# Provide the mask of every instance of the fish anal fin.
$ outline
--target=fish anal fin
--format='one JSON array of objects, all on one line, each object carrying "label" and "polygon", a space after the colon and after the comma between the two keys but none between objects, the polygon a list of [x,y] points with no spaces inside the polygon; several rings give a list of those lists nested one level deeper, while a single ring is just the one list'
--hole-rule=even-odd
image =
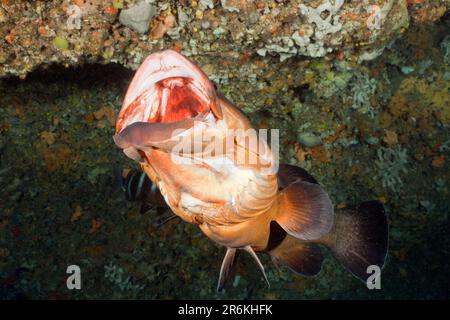
[{"label": "fish anal fin", "polygon": [[287,267],[296,273],[305,276],[313,276],[319,273],[321,269],[323,260],[323,255],[319,245],[314,243],[301,241],[289,235],[287,235],[283,241],[275,248],[268,252],[276,266],[282,265]]},{"label": "fish anal fin", "polygon": [[333,206],[326,192],[317,184],[302,181],[298,181],[291,184],[280,193],[279,206],[276,221],[287,233],[299,239],[306,240],[314,240],[318,239],[330,231],[333,224],[334,216]]}]

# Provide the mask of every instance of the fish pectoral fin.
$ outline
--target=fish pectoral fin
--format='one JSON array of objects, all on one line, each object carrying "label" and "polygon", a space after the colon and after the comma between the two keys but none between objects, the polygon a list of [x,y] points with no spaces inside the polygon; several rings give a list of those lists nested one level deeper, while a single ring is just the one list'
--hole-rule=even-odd
[{"label": "fish pectoral fin", "polygon": [[259,267],[268,286],[270,289],[270,284],[266,275],[264,267],[252,247],[248,245],[249,246],[246,246],[242,249],[244,250],[250,254],[254,259]]},{"label": "fish pectoral fin", "polygon": [[306,240],[314,240],[318,239],[330,231],[334,220],[334,213],[332,204],[327,194],[319,185],[303,181],[298,181],[291,184],[280,193],[279,206],[276,221],[287,233],[299,239]]},{"label": "fish pectoral fin", "polygon": [[221,267],[217,286],[217,290],[218,292],[222,290],[225,284],[225,283],[229,276],[231,269],[233,265],[236,253],[236,249],[234,248],[227,248]]},{"label": "fish pectoral fin", "polygon": [[323,257],[322,251],[318,245],[310,242],[304,242],[289,235],[287,235],[281,243],[276,247],[268,252],[273,262],[277,267],[281,265],[286,266],[294,272],[306,276],[313,276],[319,273],[322,267]]}]

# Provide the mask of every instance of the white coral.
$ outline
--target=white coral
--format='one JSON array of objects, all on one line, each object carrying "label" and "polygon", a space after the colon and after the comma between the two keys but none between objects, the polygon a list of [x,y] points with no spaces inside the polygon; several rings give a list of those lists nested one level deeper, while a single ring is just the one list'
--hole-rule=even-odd
[{"label": "white coral", "polygon": [[[316,8],[308,7],[303,4],[298,5],[302,14],[306,16],[308,23],[314,23],[316,26],[316,31],[315,36],[319,39],[323,38],[326,34],[338,32],[342,28],[342,24],[339,23],[340,16],[336,15],[344,3],[344,0],[335,0],[335,3],[327,2],[323,3]],[[322,14],[325,14],[328,13],[326,17],[322,19]]]},{"label": "white coral", "polygon": [[266,44],[264,48],[257,50],[257,53],[262,56],[264,56],[268,53],[273,54],[278,53],[280,56],[280,61],[283,61],[297,54],[297,48],[295,48],[294,43],[292,39],[288,37],[277,37],[272,40],[273,44]]},{"label": "white coral", "polygon": [[302,15],[306,17],[306,21],[309,25],[309,28],[313,28],[312,34],[305,33],[303,36],[296,32],[292,35],[292,38],[299,47],[299,53],[313,57],[318,57],[325,56],[327,53],[332,51],[332,48],[326,48],[325,43],[325,39],[327,35],[337,33],[342,29],[342,25],[339,21],[340,17],[339,12],[344,3],[344,0],[334,0],[333,3],[327,0],[316,8],[310,7],[300,3],[299,7]]}]

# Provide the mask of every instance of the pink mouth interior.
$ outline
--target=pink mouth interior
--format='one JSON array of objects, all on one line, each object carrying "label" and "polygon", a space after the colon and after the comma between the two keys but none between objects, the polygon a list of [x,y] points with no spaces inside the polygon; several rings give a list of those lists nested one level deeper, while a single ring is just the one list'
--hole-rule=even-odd
[{"label": "pink mouth interior", "polygon": [[166,91],[167,99],[161,98],[158,112],[148,122],[158,122],[162,123],[177,122],[189,118],[193,118],[207,108],[207,104],[205,100],[200,97],[193,87],[194,85],[189,78],[179,77],[172,77],[160,81],[156,85],[157,90]]},{"label": "pink mouth interior", "polygon": [[156,123],[171,123],[193,118],[204,111],[208,111],[210,107],[211,99],[206,93],[201,83],[197,82],[192,78],[176,76],[163,79],[155,83],[148,89],[144,91],[127,106],[123,113],[119,115],[116,126],[116,132],[118,133],[126,126],[138,121]]}]

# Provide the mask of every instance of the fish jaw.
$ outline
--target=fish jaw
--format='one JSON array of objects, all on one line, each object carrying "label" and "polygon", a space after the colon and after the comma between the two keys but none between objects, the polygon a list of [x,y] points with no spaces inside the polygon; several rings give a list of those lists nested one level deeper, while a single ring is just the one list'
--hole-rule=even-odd
[{"label": "fish jaw", "polygon": [[149,55],[137,71],[128,89],[116,122],[116,133],[120,133],[125,128],[136,122],[167,123],[181,121],[185,119],[198,117],[202,120],[200,115],[205,115],[212,112],[216,118],[220,119],[222,115],[214,85],[200,69],[182,55],[171,49]]}]

